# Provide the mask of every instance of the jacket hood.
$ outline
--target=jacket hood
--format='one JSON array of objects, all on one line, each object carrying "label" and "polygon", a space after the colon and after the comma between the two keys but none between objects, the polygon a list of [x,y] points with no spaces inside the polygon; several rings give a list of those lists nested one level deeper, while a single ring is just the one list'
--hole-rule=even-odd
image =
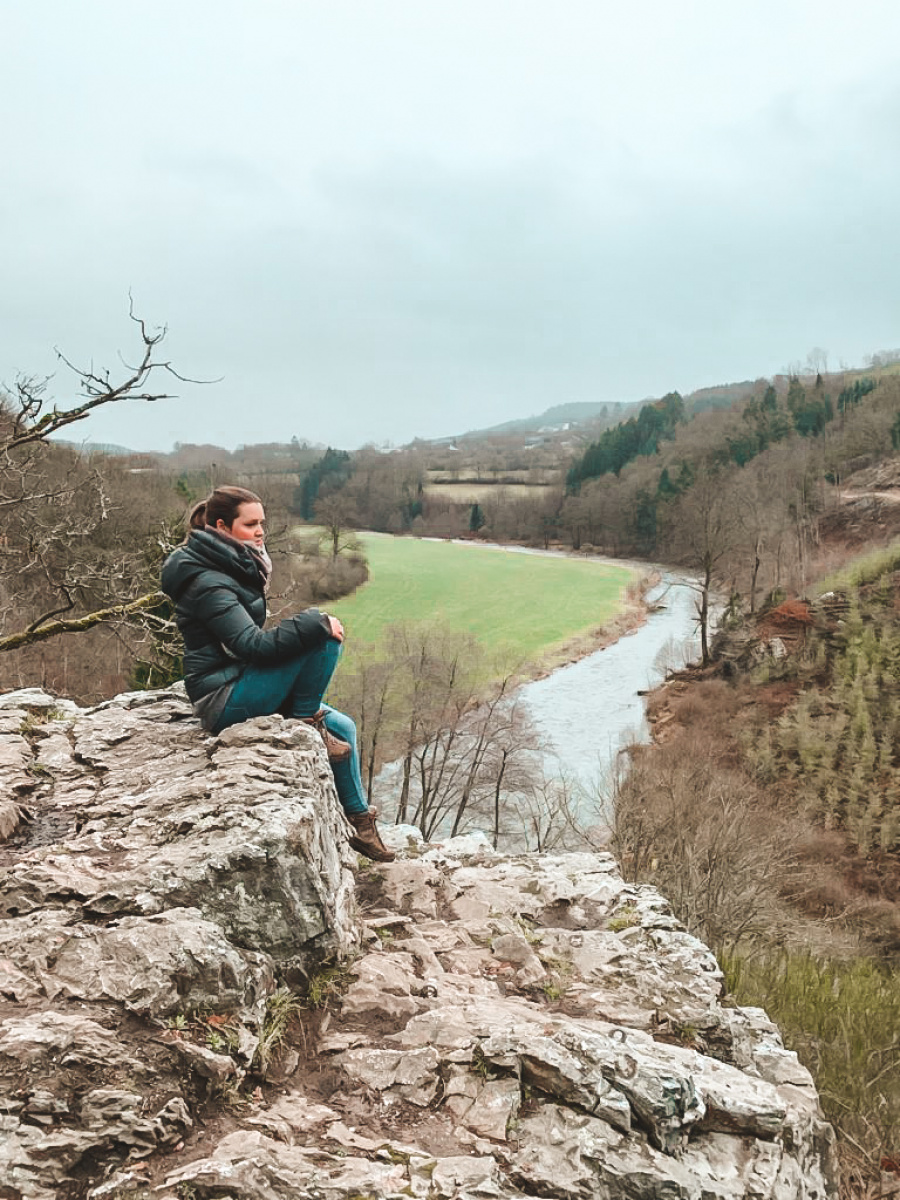
[{"label": "jacket hood", "polygon": [[191,531],[187,541],[170,554],[163,564],[161,575],[161,589],[175,602],[198,575],[211,571],[225,574],[244,586],[263,591],[263,585],[257,560],[251,551],[230,540],[226,540],[207,530],[197,529]]}]

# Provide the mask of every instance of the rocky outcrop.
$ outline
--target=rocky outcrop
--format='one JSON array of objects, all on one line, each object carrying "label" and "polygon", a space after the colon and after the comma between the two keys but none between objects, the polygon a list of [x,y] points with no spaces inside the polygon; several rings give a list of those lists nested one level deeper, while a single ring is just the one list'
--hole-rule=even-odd
[{"label": "rocky outcrop", "polygon": [[195,1198],[518,1197],[824,1197],[836,1195],[831,1130],[822,1120],[810,1077],[760,1010],[723,1007],[721,974],[710,952],[680,928],[658,893],[627,885],[608,854],[499,856],[476,834],[429,846],[408,826],[387,832],[400,854],[394,863],[370,867],[349,853],[323,749],[308,726],[274,717],[249,722],[214,738],[204,736],[177,691],[128,695],[87,711],[29,690],[0,697],[0,774],[12,833],[0,852],[0,1191],[3,1198]]}]

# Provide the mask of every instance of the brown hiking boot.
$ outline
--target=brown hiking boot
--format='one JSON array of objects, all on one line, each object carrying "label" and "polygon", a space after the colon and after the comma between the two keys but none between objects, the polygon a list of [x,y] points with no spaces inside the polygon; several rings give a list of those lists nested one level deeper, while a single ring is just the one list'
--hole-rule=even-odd
[{"label": "brown hiking boot", "polygon": [[329,762],[339,762],[348,758],[351,752],[350,744],[329,731],[325,725],[324,720],[327,714],[326,709],[320,709],[317,713],[310,717],[300,719],[317,730],[325,745]]},{"label": "brown hiking boot", "polygon": [[370,809],[362,813],[346,814],[347,819],[354,828],[354,834],[349,837],[350,846],[359,853],[377,862],[391,862],[395,860],[396,854],[387,848],[378,833],[374,813],[378,810]]}]

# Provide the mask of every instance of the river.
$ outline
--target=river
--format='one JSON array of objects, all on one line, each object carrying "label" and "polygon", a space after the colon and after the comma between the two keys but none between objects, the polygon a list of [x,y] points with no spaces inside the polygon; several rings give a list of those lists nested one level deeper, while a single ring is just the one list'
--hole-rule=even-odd
[{"label": "river", "polygon": [[685,578],[664,573],[661,581],[646,597],[650,611],[643,625],[614,643],[519,689],[547,748],[548,769],[569,779],[586,798],[608,799],[617,756],[623,745],[650,739],[642,693],[663,681],[667,670],[679,667],[697,657],[699,646],[694,590]]},{"label": "river", "polygon": [[[662,682],[668,670],[676,669],[697,658],[699,651],[695,591],[685,577],[664,572],[659,583],[647,593],[648,616],[640,627],[609,645],[522,687],[517,691],[542,739],[545,777],[567,781],[572,813],[583,824],[608,823],[611,810],[611,786],[620,749],[629,744],[649,741],[650,733],[646,718],[644,693]],[[376,797],[386,814],[392,814],[392,799],[396,792],[399,763],[387,764],[376,781]]]}]

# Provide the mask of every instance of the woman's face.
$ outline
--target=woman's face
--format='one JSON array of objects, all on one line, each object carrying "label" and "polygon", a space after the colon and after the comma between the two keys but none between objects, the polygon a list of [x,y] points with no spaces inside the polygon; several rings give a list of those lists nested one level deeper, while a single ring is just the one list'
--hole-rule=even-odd
[{"label": "woman's face", "polygon": [[265,532],[265,513],[262,505],[257,502],[246,502],[239,505],[236,515],[230,530],[221,518],[217,522],[217,528],[228,533],[233,537],[239,540],[253,543],[260,547],[264,544]]}]

